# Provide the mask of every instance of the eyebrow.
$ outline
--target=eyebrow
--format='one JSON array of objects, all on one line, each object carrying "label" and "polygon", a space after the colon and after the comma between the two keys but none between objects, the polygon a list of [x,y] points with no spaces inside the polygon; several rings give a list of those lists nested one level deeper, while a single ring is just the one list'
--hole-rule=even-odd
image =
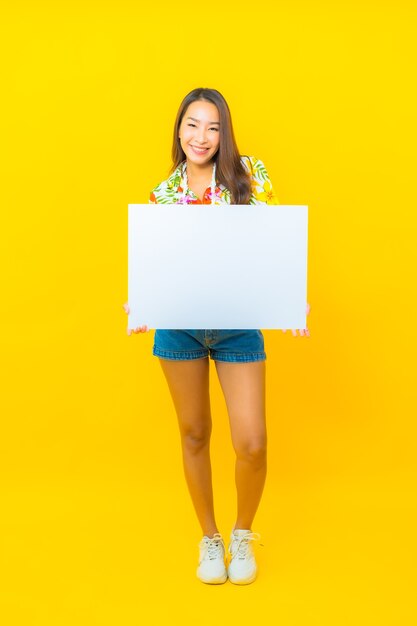
[{"label": "eyebrow", "polygon": [[[197,120],[197,119],[190,116],[188,117],[187,118],[187,119],[191,119],[197,122],[199,122],[199,120]],[[209,122],[209,124],[220,124],[220,122]]]}]

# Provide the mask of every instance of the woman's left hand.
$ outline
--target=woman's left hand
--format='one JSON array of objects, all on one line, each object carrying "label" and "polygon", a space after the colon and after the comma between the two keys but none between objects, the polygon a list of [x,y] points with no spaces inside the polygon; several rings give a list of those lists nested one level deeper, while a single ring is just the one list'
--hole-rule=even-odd
[{"label": "woman's left hand", "polygon": [[[309,337],[310,336],[310,332],[308,328],[305,328],[307,329],[294,330],[291,331],[294,337],[295,336],[296,338],[297,334],[297,330],[300,334],[300,336],[305,336]],[[307,303],[306,308],[306,314],[308,315],[310,312],[311,307],[310,307],[309,303]],[[285,333],[287,329],[283,329],[284,334]]]}]

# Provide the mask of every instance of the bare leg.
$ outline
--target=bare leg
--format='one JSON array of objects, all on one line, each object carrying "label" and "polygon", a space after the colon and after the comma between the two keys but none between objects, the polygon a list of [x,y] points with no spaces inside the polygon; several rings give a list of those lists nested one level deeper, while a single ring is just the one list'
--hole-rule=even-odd
[{"label": "bare leg", "polygon": [[258,508],[265,483],[267,467],[267,441],[265,407],[265,361],[242,363],[216,361],[216,367],[228,410],[231,429],[232,440],[236,455],[235,477],[237,492],[237,518],[234,528],[250,529],[256,512]]},{"label": "bare leg", "polygon": [[209,363],[208,358],[189,360],[173,360],[159,359],[169,387],[176,411],[180,430],[183,458],[184,471],[188,487],[196,513],[204,535],[211,537],[218,531],[214,514],[211,464],[210,457],[210,439],[212,427],[209,392]]}]

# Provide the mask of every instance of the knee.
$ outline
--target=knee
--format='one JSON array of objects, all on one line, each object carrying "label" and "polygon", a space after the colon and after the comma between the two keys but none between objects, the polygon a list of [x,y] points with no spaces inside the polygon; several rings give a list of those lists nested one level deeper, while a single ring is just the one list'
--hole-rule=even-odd
[{"label": "knee", "polygon": [[203,429],[190,429],[182,432],[182,440],[184,449],[188,452],[193,454],[197,453],[202,449],[209,444],[210,440],[211,432],[211,428],[205,428]]},{"label": "knee", "polygon": [[239,445],[235,446],[236,455],[239,460],[243,460],[254,465],[262,465],[266,462],[267,452],[267,444],[266,437],[260,437],[247,440],[239,443]]}]

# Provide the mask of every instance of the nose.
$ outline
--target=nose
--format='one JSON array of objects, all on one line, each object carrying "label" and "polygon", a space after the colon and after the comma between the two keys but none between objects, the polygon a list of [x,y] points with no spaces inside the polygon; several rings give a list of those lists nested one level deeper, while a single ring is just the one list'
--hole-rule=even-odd
[{"label": "nose", "polygon": [[202,128],[198,128],[196,134],[196,139],[199,143],[203,144],[206,143],[206,131]]}]

